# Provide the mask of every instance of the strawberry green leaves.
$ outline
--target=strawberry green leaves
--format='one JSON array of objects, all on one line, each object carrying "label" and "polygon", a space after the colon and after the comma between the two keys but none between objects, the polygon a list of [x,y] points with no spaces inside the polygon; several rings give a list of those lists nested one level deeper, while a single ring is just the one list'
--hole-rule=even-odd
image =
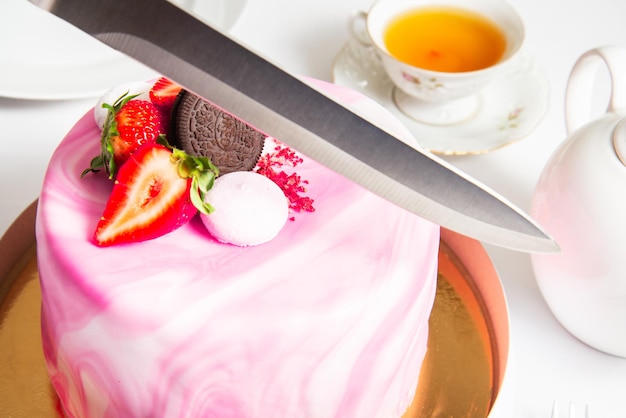
[{"label": "strawberry green leaves", "polygon": [[191,178],[190,200],[199,212],[207,215],[213,212],[214,208],[207,202],[205,202],[205,195],[213,186],[215,179],[219,174],[219,170],[208,158],[204,157],[189,156],[184,151],[171,147],[167,142],[164,136],[160,136],[158,143],[164,145],[172,150],[172,160],[177,166],[179,176],[183,178]]}]

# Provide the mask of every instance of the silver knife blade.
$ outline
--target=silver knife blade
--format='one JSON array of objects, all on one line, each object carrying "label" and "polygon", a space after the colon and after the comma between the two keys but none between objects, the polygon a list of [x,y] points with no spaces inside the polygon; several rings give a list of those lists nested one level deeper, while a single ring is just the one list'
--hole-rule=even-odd
[{"label": "silver knife blade", "polygon": [[534,220],[500,196],[435,156],[413,148],[382,129],[365,120],[329,97],[218,30],[211,27],[164,0],[30,0],[35,4],[59,17],[110,46],[143,63],[221,108],[386,199],[420,216],[451,230],[487,243],[525,252],[558,252],[558,245]]}]

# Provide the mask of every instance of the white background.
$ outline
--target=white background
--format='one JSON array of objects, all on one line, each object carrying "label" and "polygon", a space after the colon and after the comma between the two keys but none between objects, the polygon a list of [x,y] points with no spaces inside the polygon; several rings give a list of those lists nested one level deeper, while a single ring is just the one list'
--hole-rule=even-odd
[{"label": "white background", "polygon": [[[626,417],[626,360],[601,353],[578,341],[560,326],[543,300],[535,282],[528,255],[486,246],[502,278],[510,307],[512,342],[515,354],[515,392],[514,417],[548,418],[554,400],[590,405],[593,418]],[[528,210],[533,190],[541,170],[554,149],[565,137],[563,106],[565,86],[570,69],[580,54],[591,48],[607,44],[626,44],[626,2],[618,0],[510,0],[526,22],[526,48],[546,70],[550,84],[550,104],[548,113],[534,132],[519,142],[485,155],[446,158],[450,162],[487,184],[523,209]],[[231,33],[292,73],[331,81],[332,61],[347,39],[347,20],[354,9],[368,9],[371,0],[248,0],[247,5]],[[19,92],[12,98],[0,98],[0,234],[4,231],[26,206],[37,198],[47,161],[58,142],[80,116],[95,104],[96,97],[45,101],[20,99]],[[29,26],[33,15],[40,16],[39,11],[23,5],[22,0],[3,0],[6,9],[0,19],[0,52],[5,67],[0,66],[0,78],[8,71],[7,66],[24,54],[14,33],[7,33],[2,20],[17,19],[29,32],[49,41],[56,36],[54,30],[45,33],[41,25]],[[51,83],[65,82],[75,76],[71,67],[52,78],[44,66],[39,76]],[[115,70],[122,79],[129,70],[145,71],[130,61]],[[604,91],[593,103],[599,114],[606,96]],[[606,90],[607,82],[600,77],[599,88]]]}]

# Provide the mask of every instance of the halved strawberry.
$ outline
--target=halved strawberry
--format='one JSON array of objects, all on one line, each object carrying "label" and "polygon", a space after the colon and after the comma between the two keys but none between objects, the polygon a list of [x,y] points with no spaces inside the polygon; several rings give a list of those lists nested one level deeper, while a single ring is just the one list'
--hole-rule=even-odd
[{"label": "halved strawberry", "polygon": [[169,79],[165,77],[160,77],[155,83],[149,92],[152,103],[169,111],[174,104],[179,93],[182,89],[182,87]]},{"label": "halved strawberry", "polygon": [[185,224],[200,210],[204,213],[210,213],[213,209],[209,204],[204,202],[204,195],[212,186],[218,170],[206,158],[190,157],[180,150],[172,149],[160,144],[148,144],[139,148],[119,170],[110,196],[94,234],[94,242],[99,246],[103,246],[142,241],[156,238],[172,231]]},{"label": "halved strawberry", "polygon": [[135,95],[123,95],[112,105],[103,103],[103,107],[109,110],[102,133],[100,154],[92,160],[89,168],[84,171],[83,175],[91,171],[98,171],[104,167],[110,178],[114,178],[119,167],[142,145],[156,143],[159,136],[165,133],[165,125],[162,113],[155,105],[148,101],[142,100],[134,100]]}]

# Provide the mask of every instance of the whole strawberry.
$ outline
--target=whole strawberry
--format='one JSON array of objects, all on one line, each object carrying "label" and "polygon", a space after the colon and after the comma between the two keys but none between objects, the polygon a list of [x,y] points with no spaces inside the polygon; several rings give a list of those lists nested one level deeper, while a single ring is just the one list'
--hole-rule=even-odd
[{"label": "whole strawberry", "polygon": [[101,139],[101,153],[91,161],[90,167],[84,171],[83,175],[91,171],[98,171],[104,167],[110,179],[114,178],[119,167],[142,145],[156,143],[160,135],[165,133],[163,115],[155,105],[148,101],[142,100],[134,100],[135,95],[123,95],[113,105],[102,104],[109,111],[103,129]]},{"label": "whole strawberry", "polygon": [[150,98],[152,103],[167,111],[171,110],[176,100],[178,95],[182,89],[180,85],[165,77],[160,77],[153,85],[149,93]]},{"label": "whole strawberry", "polygon": [[182,89],[181,86],[167,78],[162,76],[153,84],[149,91],[150,101],[161,110],[164,131],[169,131],[169,123],[172,116],[173,109],[178,96]]},{"label": "whole strawberry", "polygon": [[206,214],[210,213],[213,209],[209,204],[204,202],[204,196],[211,187],[218,172],[208,159],[189,156],[182,151],[159,144],[148,144],[140,147],[119,169],[115,183],[94,234],[94,243],[99,246],[105,246],[142,241],[156,238],[177,229],[186,223],[199,211]]}]

